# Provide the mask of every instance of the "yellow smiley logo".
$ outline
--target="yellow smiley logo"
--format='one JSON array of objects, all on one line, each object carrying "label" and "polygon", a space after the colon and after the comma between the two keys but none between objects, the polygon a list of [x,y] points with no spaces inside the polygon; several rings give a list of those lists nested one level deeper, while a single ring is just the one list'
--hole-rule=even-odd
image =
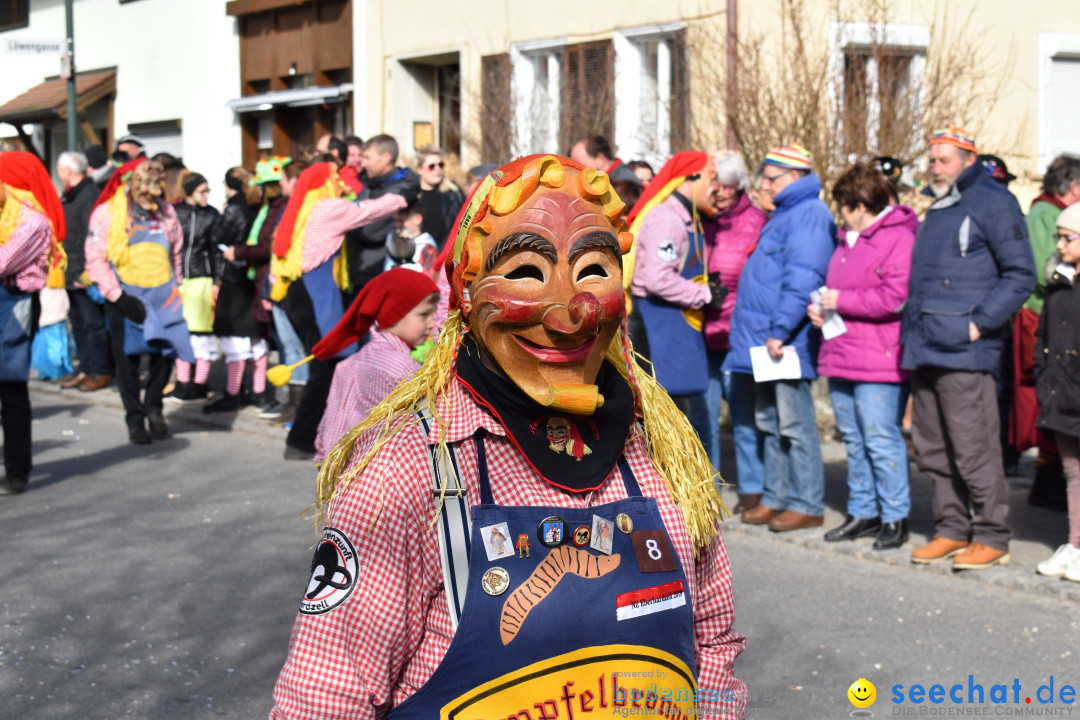
[{"label": "yellow smiley logo", "polygon": [[848,689],[848,697],[853,706],[857,708],[867,708],[871,706],[876,698],[876,688],[872,683],[864,678],[860,678],[851,685]]}]

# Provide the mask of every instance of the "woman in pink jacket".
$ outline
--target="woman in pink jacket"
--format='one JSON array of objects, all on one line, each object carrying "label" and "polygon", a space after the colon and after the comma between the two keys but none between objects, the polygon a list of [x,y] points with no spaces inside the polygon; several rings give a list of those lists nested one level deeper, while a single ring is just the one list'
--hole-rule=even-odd
[{"label": "woman in pink jacket", "polygon": [[910,505],[910,481],[908,455],[901,431],[901,421],[907,397],[906,375],[900,368],[900,311],[907,297],[914,234],[919,221],[909,207],[889,205],[889,189],[882,175],[869,165],[857,164],[840,176],[831,192],[845,224],[830,263],[819,307],[811,304],[807,311],[815,327],[822,327],[826,315],[839,314],[847,331],[822,342],[817,371],[828,378],[837,426],[843,435],[847,452],[849,495],[845,523],[825,534],[825,541],[851,540],[876,534],[873,549],[880,550],[899,547],[907,540]]},{"label": "woman in pink jacket", "polygon": [[706,224],[707,272],[719,273],[722,284],[730,290],[719,310],[706,309],[704,335],[709,365],[709,384],[706,393],[709,436],[701,438],[714,465],[720,469],[720,435],[718,418],[721,398],[726,399],[731,410],[738,482],[739,501],[733,510],[737,513],[755,507],[760,499],[763,483],[764,436],[756,429],[754,416],[755,388],[753,376],[743,373],[721,372],[721,367],[729,348],[730,320],[737,296],[739,277],[768,217],[766,213],[754,206],[747,192],[749,181],[744,161],[737,153],[727,151],[716,155],[715,164],[720,189],[716,205],[719,211],[714,221]]}]

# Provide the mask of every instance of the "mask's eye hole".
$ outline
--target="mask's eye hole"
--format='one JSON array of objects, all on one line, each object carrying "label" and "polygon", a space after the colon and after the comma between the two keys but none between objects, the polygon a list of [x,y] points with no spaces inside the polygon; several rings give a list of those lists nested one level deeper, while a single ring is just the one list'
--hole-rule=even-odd
[{"label": "mask's eye hole", "polygon": [[543,273],[537,266],[529,264],[522,264],[503,276],[510,280],[529,279],[533,279],[543,283],[544,279]]},{"label": "mask's eye hole", "polygon": [[577,278],[579,282],[589,277],[596,277],[605,278],[609,276],[607,270],[601,265],[597,263],[594,263],[587,266],[580,271]]}]

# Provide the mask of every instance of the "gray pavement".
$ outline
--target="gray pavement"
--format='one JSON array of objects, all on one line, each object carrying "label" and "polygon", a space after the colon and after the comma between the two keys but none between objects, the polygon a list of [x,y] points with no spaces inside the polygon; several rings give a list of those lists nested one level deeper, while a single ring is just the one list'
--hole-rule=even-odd
[{"label": "gray pavement", "polygon": [[33,392],[35,472],[25,495],[0,499],[0,524],[4,535],[0,576],[0,718],[155,718],[266,717],[271,706],[270,691],[282,663],[316,535],[309,521],[299,516],[313,496],[314,469],[303,463],[281,461],[282,441],[270,435],[217,429],[186,423],[174,416],[174,437],[148,446],[128,445],[119,398],[104,391],[94,394]]},{"label": "gray pavement", "polygon": [[[35,471],[26,495],[0,499],[4,551],[0,568],[0,719],[265,717],[271,705],[270,691],[282,662],[315,537],[309,521],[299,516],[312,497],[314,468],[281,460],[284,431],[257,419],[250,408],[234,416],[203,416],[198,405],[169,410],[175,437],[143,448],[128,445],[118,397],[106,390],[88,395],[33,383]],[[750,717],[848,717],[845,689],[862,675],[878,685],[877,716],[916,713],[927,705],[890,703],[892,685],[961,683],[971,674],[988,687],[1018,679],[1029,693],[1050,678],[1080,686],[1075,652],[1080,636],[1075,588],[1069,583],[1038,578],[1032,565],[1050,553],[1064,534],[1065,516],[1025,505],[1025,478],[1014,479],[1013,507],[1017,530],[1012,566],[953,576],[945,567],[911,567],[906,550],[874,554],[868,540],[838,545],[822,543],[820,529],[779,535],[731,521],[724,528],[734,572],[738,629],[750,640],[735,669],[751,690]],[[842,446],[826,443],[829,511],[825,527],[840,522],[844,500]],[[913,478],[916,531],[929,531],[928,488],[918,473]]]}]

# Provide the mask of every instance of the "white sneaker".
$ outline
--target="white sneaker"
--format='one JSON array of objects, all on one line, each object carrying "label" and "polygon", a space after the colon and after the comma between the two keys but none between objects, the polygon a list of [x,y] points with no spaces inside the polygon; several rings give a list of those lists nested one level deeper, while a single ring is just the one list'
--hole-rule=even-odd
[{"label": "white sneaker", "polygon": [[1080,581],[1080,548],[1067,543],[1060,546],[1055,552],[1052,557],[1038,564],[1036,569],[1038,573],[1052,577],[1060,577],[1070,571],[1073,576],[1067,579]]},{"label": "white sneaker", "polygon": [[1068,567],[1063,574],[1064,579],[1076,582],[1080,582],[1080,553]]}]

